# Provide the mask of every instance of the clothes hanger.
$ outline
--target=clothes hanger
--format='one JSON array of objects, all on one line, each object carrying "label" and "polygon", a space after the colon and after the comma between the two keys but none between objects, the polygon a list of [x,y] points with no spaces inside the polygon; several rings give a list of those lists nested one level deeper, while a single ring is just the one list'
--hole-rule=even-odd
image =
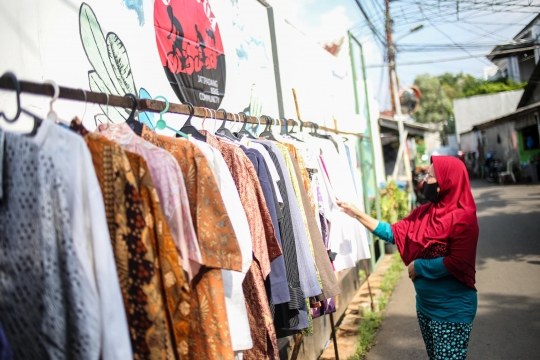
[{"label": "clothes hanger", "polygon": [[14,117],[10,119],[6,116],[5,112],[0,112],[0,118],[4,118],[6,122],[10,123],[14,123],[20,118],[20,114],[23,113],[33,118],[34,123],[31,131],[26,135],[33,136],[37,133],[37,130],[42,123],[43,119],[29,111],[21,107],[21,103],[20,96],[21,93],[20,84],[15,74],[11,72],[7,72],[2,75],[2,78],[5,77],[11,78],[15,88],[16,96],[17,110]]},{"label": "clothes hanger", "polygon": [[167,125],[166,121],[163,118],[163,114],[167,112],[169,108],[170,105],[168,100],[163,96],[156,96],[153,100],[163,99],[166,103],[164,110],[159,113],[159,118],[156,124],[153,128],[154,132],[157,129],[162,130],[166,128],[173,131],[177,134],[187,139],[188,137],[186,134],[171,127]]},{"label": "clothes hanger", "polygon": [[85,106],[83,114],[80,120],[82,124],[83,122],[84,124],[84,119],[87,109],[88,102],[87,95],[86,91],[81,88],[78,90],[81,90],[84,96],[85,102]]},{"label": "clothes hanger", "polygon": [[[194,108],[192,104],[188,102],[184,103],[189,107],[190,113],[188,118],[180,130],[182,132],[188,135],[192,135],[195,139],[206,142],[206,136],[201,133],[191,124],[191,120],[194,115]],[[180,137],[182,135],[176,134],[176,137]]]},{"label": "clothes hanger", "polygon": [[224,114],[224,119],[220,127],[216,130],[215,135],[221,136],[233,141],[238,141],[238,138],[237,138],[232,134],[230,130],[225,127],[225,126],[227,119],[227,114],[226,110],[222,109],[218,109],[218,111],[222,111]]},{"label": "clothes hanger", "polygon": [[59,97],[60,93],[60,91],[59,87],[55,81],[51,80],[45,80],[44,83],[52,86],[54,90],[53,96],[49,104],[49,113],[48,113],[46,118],[51,121],[57,124],[60,124],[64,122],[60,121],[56,112],[53,107],[53,106],[55,102]]},{"label": "clothes hanger", "polygon": [[295,140],[300,142],[304,142],[303,140],[299,139],[291,134],[296,134],[296,132],[294,132],[294,128],[297,124],[298,123],[294,120],[292,119],[288,119],[293,122],[293,127],[292,127],[290,132],[288,133],[289,137]]},{"label": "clothes hanger", "polygon": [[238,133],[238,137],[240,138],[245,136],[246,137],[250,139],[257,139],[246,129],[248,117],[247,116],[244,112],[240,112],[239,115],[242,115],[244,120],[243,123],[242,127]]},{"label": "clothes hanger", "polygon": [[273,120],[271,117],[264,115],[260,116],[266,118],[267,121],[266,126],[264,130],[259,136],[259,137],[264,138],[268,140],[277,141],[273,134],[271,130],[271,127]]},{"label": "clothes hanger", "polygon": [[[106,118],[107,118],[107,123],[109,123],[108,113],[109,99],[109,94],[105,93],[104,94],[106,97],[106,101],[105,114],[104,114]],[[103,114],[97,114],[99,115],[95,115],[94,118],[96,128],[98,127],[97,122],[99,121],[100,124],[104,124],[99,119]]]},{"label": "clothes hanger", "polygon": [[141,136],[143,128],[143,124],[137,120],[135,120],[135,112],[137,108],[138,104],[138,100],[134,94],[129,93],[124,96],[126,96],[132,98],[133,102],[131,113],[126,121],[126,123],[133,131],[133,132],[139,136]]}]

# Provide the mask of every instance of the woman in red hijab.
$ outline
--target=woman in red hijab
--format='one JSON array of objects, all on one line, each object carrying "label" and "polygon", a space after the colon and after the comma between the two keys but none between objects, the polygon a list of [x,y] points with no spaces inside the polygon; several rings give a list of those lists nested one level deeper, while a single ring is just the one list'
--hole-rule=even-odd
[{"label": "woman in red hijab", "polygon": [[348,203],[338,203],[347,214],[357,219],[378,237],[386,241],[396,244],[404,262],[408,267],[409,276],[414,284],[416,292],[416,303],[418,319],[428,354],[430,359],[466,359],[469,337],[477,307],[477,295],[475,285],[475,266],[476,250],[479,232],[476,214],[476,207],[470,188],[467,172],[463,163],[457,158],[445,156],[435,156],[423,186],[423,193],[430,202],[416,209],[406,218],[392,225],[375,220]]}]

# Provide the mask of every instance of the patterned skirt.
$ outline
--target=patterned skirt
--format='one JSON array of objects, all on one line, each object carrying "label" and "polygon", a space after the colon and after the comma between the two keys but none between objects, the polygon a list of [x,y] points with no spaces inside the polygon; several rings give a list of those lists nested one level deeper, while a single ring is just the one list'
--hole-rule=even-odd
[{"label": "patterned skirt", "polygon": [[428,355],[430,360],[465,360],[467,356],[468,345],[470,333],[472,329],[472,323],[464,323],[444,322],[432,320],[417,311],[418,320]]}]

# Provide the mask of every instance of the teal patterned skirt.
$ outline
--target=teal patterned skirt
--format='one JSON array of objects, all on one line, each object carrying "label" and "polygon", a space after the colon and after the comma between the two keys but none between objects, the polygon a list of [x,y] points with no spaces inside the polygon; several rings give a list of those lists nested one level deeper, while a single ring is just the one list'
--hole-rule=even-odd
[{"label": "teal patterned skirt", "polygon": [[467,356],[467,352],[470,334],[472,327],[472,323],[462,323],[444,322],[432,320],[417,311],[418,320],[428,355],[430,360],[465,360]]}]

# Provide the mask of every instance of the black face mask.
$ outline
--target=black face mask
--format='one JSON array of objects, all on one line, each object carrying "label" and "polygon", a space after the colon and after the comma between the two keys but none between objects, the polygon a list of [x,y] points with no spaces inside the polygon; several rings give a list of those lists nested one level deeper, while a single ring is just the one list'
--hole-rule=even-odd
[{"label": "black face mask", "polygon": [[422,190],[423,194],[427,200],[433,203],[436,203],[438,199],[438,183],[428,184],[429,183],[424,183]]}]

